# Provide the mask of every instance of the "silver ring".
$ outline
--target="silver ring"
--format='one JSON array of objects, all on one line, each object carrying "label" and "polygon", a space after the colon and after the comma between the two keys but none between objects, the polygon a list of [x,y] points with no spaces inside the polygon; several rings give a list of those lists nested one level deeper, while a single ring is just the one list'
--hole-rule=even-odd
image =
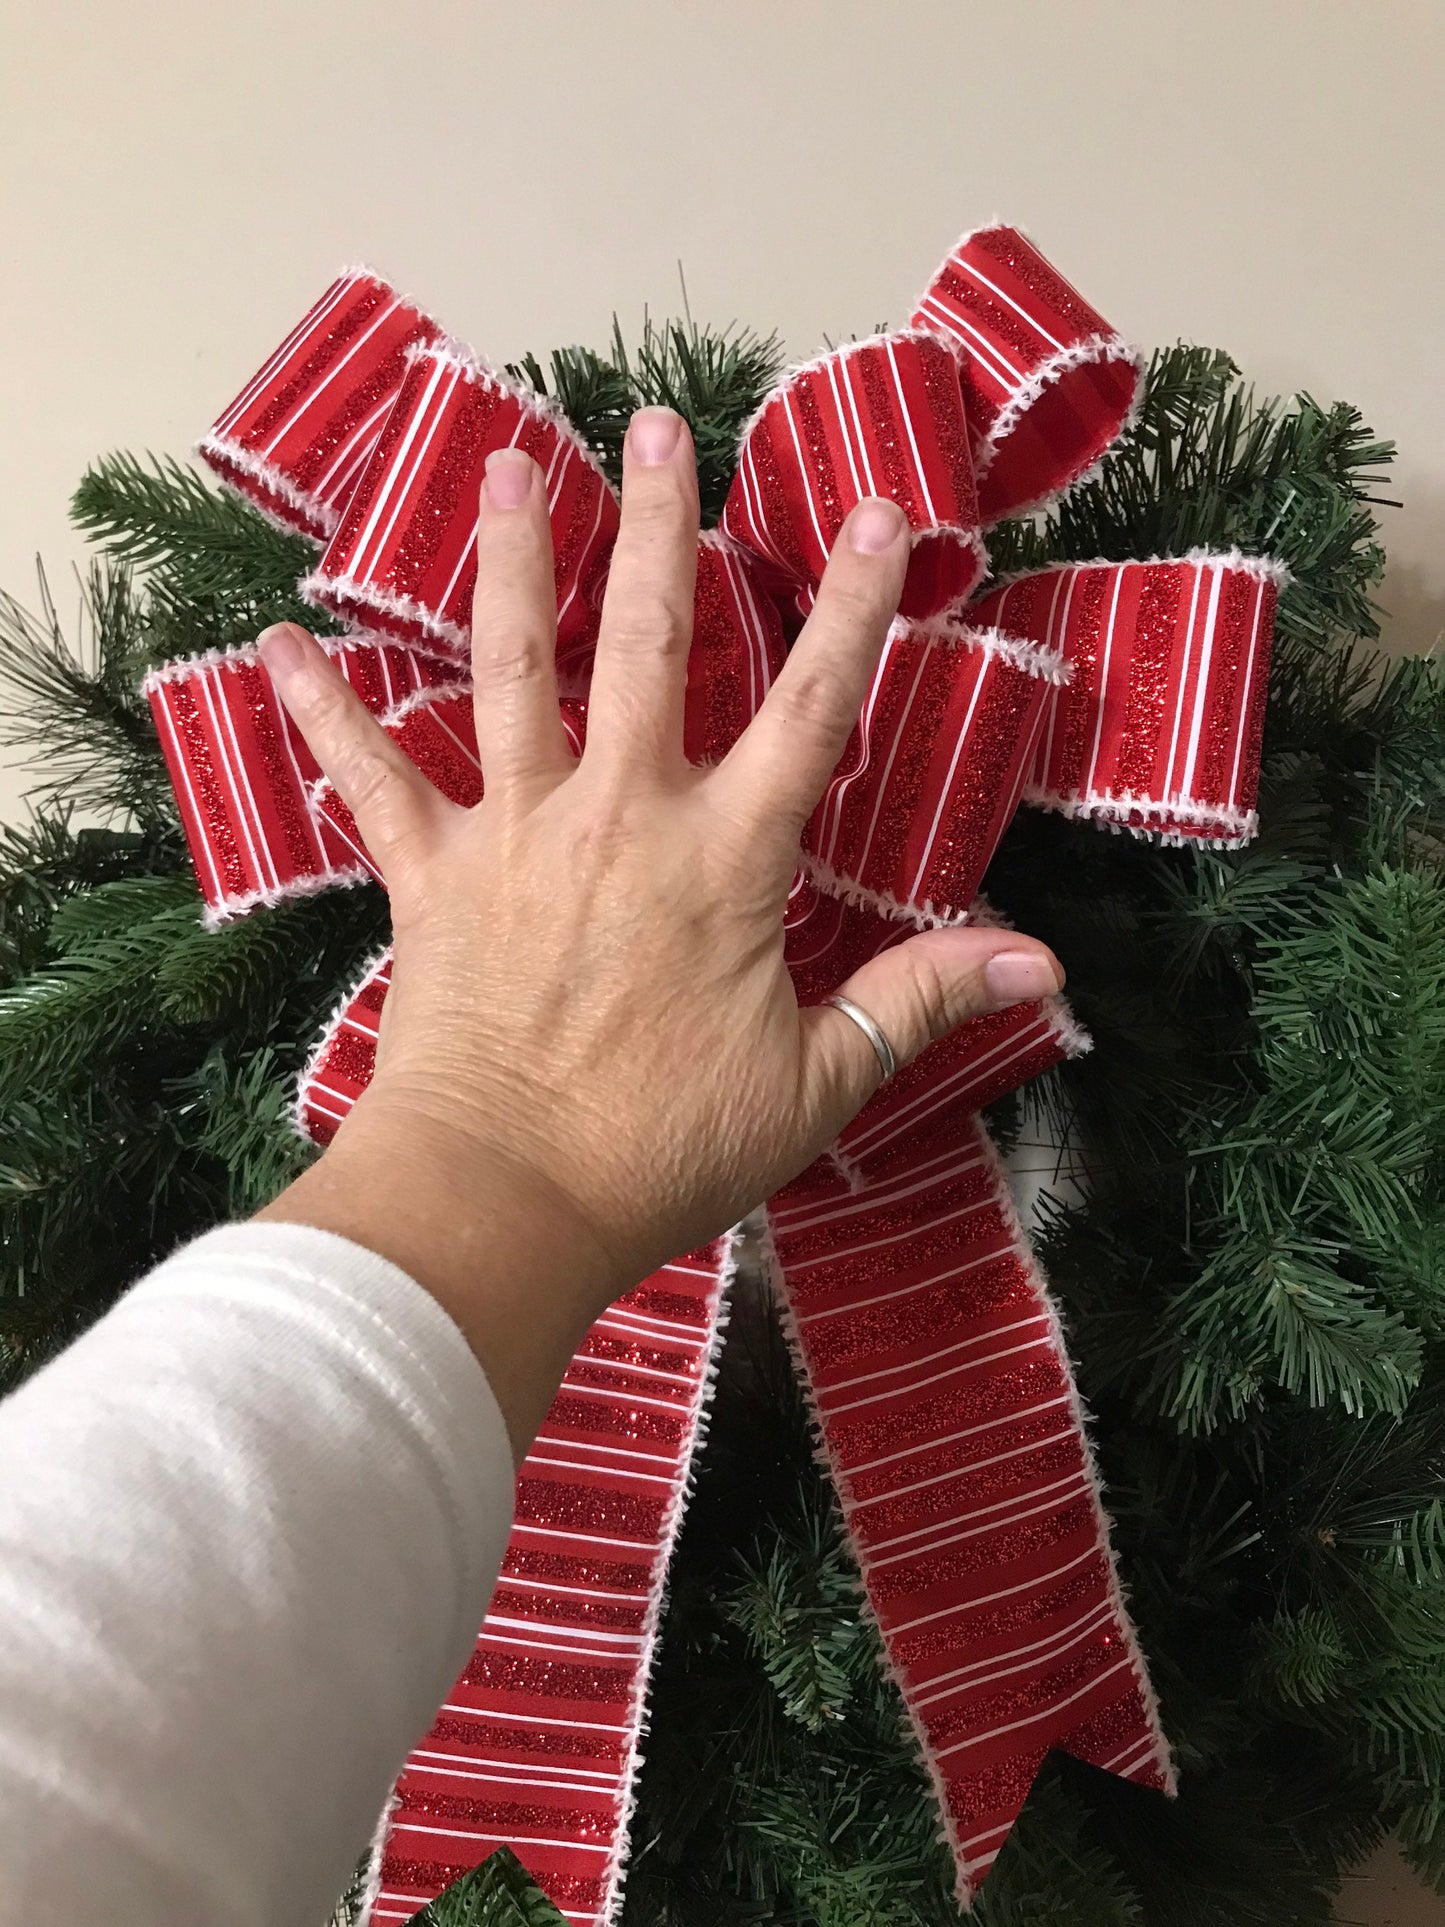
[{"label": "silver ring", "polygon": [[836,994],[826,999],[826,1003],[839,1010],[853,1021],[869,1040],[878,1059],[885,1082],[893,1076],[897,1068],[895,1055],[884,1033],[872,1017],[846,997]]}]

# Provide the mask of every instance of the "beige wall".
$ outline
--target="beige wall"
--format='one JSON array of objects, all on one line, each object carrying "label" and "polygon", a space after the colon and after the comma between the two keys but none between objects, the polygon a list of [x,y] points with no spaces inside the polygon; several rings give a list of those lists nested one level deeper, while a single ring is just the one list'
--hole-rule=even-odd
[{"label": "beige wall", "polygon": [[[64,520],[68,493],[89,457],[111,447],[184,451],[344,260],[380,265],[493,358],[606,335],[615,308],[627,326],[676,306],[681,259],[696,315],[779,327],[795,352],[897,318],[957,231],[999,213],[1024,224],[1114,322],[1147,344],[1185,336],[1229,346],[1264,387],[1354,398],[1401,449],[1388,595],[1398,645],[1427,646],[1445,624],[1445,412],[1436,347],[1442,311],[1445,37],[1439,0],[893,0],[606,0],[557,4],[398,0],[1,0],[0,583],[26,594],[37,549],[59,582],[80,551]],[[1440,1903],[1358,1893],[1350,1910],[1378,1921],[1440,1920]]]},{"label": "beige wall", "polygon": [[696,314],[779,326],[794,351],[896,318],[959,229],[1000,213],[1023,223],[1113,321],[1147,344],[1184,336],[1228,345],[1264,387],[1349,396],[1401,447],[1388,599],[1401,643],[1426,646],[1445,625],[1445,404],[1436,351],[1445,282],[1445,10],[1434,0],[1065,0],[597,1],[329,0],[0,0],[4,268],[0,293],[0,585],[25,591],[37,548],[60,576],[79,549],[64,523],[67,495],[88,457],[113,446],[183,451],[343,260],[374,261],[492,357],[606,335],[614,308],[627,326],[676,306],[680,259]]}]

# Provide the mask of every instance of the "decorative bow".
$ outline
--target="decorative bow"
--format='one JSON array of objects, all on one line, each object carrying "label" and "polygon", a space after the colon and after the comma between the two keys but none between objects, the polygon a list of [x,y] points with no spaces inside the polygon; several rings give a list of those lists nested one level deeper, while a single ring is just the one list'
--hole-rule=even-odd
[{"label": "decorative bow", "polygon": [[[891,495],[914,530],[904,597],[849,747],[811,821],[787,917],[787,956],[801,1001],[814,1002],[914,926],[978,915],[978,883],[1019,800],[1139,832],[1230,846],[1250,836],[1278,566],[1236,554],[1060,565],[986,589],[984,527],[1052,500],[1093,466],[1126,422],[1140,383],[1140,359],[1011,227],[967,234],[937,273],[906,330],[850,344],[789,374],[746,428],[721,527],[702,536],[684,729],[690,757],[719,757],[757,711],[846,513],[865,494]],[[1087,1044],[1058,999],[977,1019],[899,1073],[816,1164],[767,1206],[767,1257],[887,1658],[928,1766],[965,1903],[997,1854],[1050,1746],[1150,1787],[1173,1790],[1172,1764],[1116,1575],[1083,1419],[1058,1324],[977,1110]],[[399,1779],[376,1874],[375,1920],[401,1919],[505,1841],[573,1921],[612,1922],[618,1914],[651,1655],[717,1352],[736,1235],[679,1258],[612,1306],[584,1340],[518,1479],[515,1529],[473,1659]],[[590,659],[619,504],[595,458],[551,404],[475,360],[374,274],[352,270],[329,288],[200,445],[216,472],[267,514],[325,544],[303,593],[356,628],[326,646],[368,708],[442,791],[467,804],[483,791],[465,671],[478,485],[489,450],[516,444],[543,467],[552,514],[564,720],[580,745]],[[350,816],[290,723],[252,649],[169,664],[148,683],[210,917],[378,874]],[[369,1080],[391,964],[382,956],[332,1019],[299,1083],[298,1125],[324,1144]]]}]

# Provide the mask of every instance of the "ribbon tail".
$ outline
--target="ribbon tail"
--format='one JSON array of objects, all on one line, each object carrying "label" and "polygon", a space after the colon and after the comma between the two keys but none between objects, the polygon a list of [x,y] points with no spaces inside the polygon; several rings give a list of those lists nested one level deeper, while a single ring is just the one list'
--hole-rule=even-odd
[{"label": "ribbon tail", "polygon": [[705,1429],[738,1239],[731,1234],[664,1267],[610,1308],[586,1336],[518,1476],[516,1517],[495,1594],[470,1661],[428,1733],[403,1768],[393,1795],[369,1918],[374,1923],[402,1921],[505,1843],[570,1922],[610,1927],[620,1916],[651,1669],[665,1603],[667,1574]]},{"label": "ribbon tail", "polygon": [[1091,1450],[1056,1311],[1016,1215],[997,1153],[978,1119],[926,1136],[860,1175],[818,1164],[775,1200],[770,1212],[770,1264],[890,1673],[897,1683],[935,1791],[965,1907],[997,1856],[1052,1746],[1136,1782],[1172,1793],[1175,1776],[1141,1653],[1123,1600]]}]

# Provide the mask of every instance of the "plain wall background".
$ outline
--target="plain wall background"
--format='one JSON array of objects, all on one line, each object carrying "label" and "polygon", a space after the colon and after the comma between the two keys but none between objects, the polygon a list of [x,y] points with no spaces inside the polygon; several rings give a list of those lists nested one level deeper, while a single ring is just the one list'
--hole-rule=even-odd
[{"label": "plain wall background", "polygon": [[[1263,389],[1350,398],[1401,448],[1387,530],[1392,646],[1427,648],[1445,626],[1445,399],[1438,376],[1445,247],[1445,12],[1436,0],[931,0],[889,5],[883,0],[511,0],[251,0],[201,7],[176,0],[0,0],[0,141],[5,271],[0,280],[0,584],[28,599],[37,549],[68,607],[70,565],[84,553],[64,519],[69,492],[89,459],[108,448],[185,452],[344,261],[374,263],[494,360],[573,341],[603,344],[615,309],[627,329],[677,308],[680,260],[695,316],[779,328],[792,352],[898,320],[959,231],[999,214],[1022,224],[1115,325],[1147,345],[1182,337],[1227,346]],[[1445,1906],[1363,1893],[1348,1910],[1384,1925],[1445,1920]],[[14,779],[0,776],[0,815],[16,808]]]},{"label": "plain wall background", "polygon": [[1386,594],[1397,646],[1427,647],[1445,626],[1445,395],[1437,372],[1445,253],[1445,11],[1436,0],[925,0],[890,7],[879,0],[408,0],[239,0],[206,9],[174,0],[1,0],[0,138],[6,267],[0,305],[0,585],[27,595],[38,549],[60,583],[81,549],[65,523],[67,496],[88,459],[110,447],[185,451],[345,260],[371,261],[493,359],[606,336],[615,310],[626,328],[677,308],[679,259],[696,316],[779,328],[792,352],[899,319],[959,230],[1000,214],[1021,223],[1115,325],[1147,345],[1183,337],[1227,346],[1264,389],[1350,397],[1399,448]]}]

